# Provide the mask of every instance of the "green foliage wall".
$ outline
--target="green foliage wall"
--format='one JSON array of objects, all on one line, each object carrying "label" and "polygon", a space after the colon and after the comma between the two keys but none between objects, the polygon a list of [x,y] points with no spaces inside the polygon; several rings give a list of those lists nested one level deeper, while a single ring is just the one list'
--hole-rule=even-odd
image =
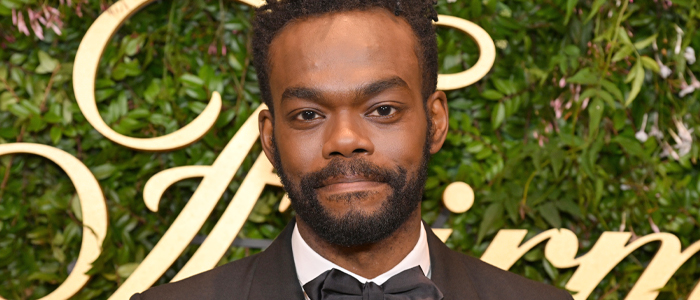
[{"label": "green foliage wall", "polygon": [[[423,207],[424,220],[432,224],[441,212],[440,194],[453,181],[467,181],[476,191],[476,203],[468,213],[450,215],[446,224],[456,230],[446,244],[456,250],[480,257],[499,228],[525,228],[533,235],[551,227],[570,228],[580,237],[580,254],[588,251],[603,231],[630,231],[637,237],[660,230],[677,234],[685,247],[700,239],[700,101],[699,62],[695,62],[700,43],[697,27],[700,16],[700,4],[692,0],[617,1],[595,0],[499,0],[439,1],[439,13],[470,19],[487,30],[497,44],[497,59],[491,73],[470,88],[448,92],[451,128],[444,149],[432,158]],[[214,128],[200,141],[179,151],[150,153],[128,150],[102,137],[84,119],[74,100],[71,77],[75,52],[88,27],[113,1],[0,0],[0,143],[31,142],[54,146],[73,154],[93,171],[105,193],[111,226],[102,253],[91,272],[93,278],[75,299],[106,299],[151,250],[197,188],[198,180],[182,181],[167,191],[157,213],[150,212],[143,203],[142,187],[157,172],[177,166],[210,164],[260,102],[255,72],[250,64],[251,9],[234,1],[196,0],[157,1],[136,14],[119,30],[102,57],[96,88],[99,109],[104,121],[121,134],[137,137],[153,137],[178,130],[201,112],[213,91],[221,92],[225,106]],[[73,186],[63,171],[45,159],[28,155],[0,156],[0,295],[12,299],[36,299],[51,292],[65,279],[80,247],[82,218]],[[653,243],[638,250],[616,267],[599,285],[590,299],[623,299],[659,247]],[[273,239],[294,214],[276,212],[282,189],[266,188],[240,237]],[[454,73],[473,65],[479,56],[473,42],[457,31],[438,29],[441,73]],[[510,270],[563,288],[574,269],[553,269],[538,246]],[[700,263],[696,254],[676,273],[658,298],[679,300],[693,288],[700,277]],[[207,235],[229,202],[261,148],[256,144],[200,234]],[[157,283],[167,283],[197,248],[192,245]],[[257,250],[233,247],[220,263],[248,256]]]}]

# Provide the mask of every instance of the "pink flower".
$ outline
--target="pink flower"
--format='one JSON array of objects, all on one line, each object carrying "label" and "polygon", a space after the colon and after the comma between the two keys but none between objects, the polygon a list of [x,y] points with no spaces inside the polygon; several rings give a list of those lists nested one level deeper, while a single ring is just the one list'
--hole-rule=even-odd
[{"label": "pink flower", "polygon": [[50,26],[53,31],[58,35],[62,35],[62,32],[58,26],[52,23],[51,22]]},{"label": "pink flower", "polygon": [[28,29],[25,23],[23,14],[20,11],[17,15],[17,26],[19,31],[27,36],[31,35],[30,34]]},{"label": "pink flower", "polygon": [[28,14],[30,21],[30,25],[36,35],[40,40],[44,40],[43,30],[40,24],[39,23],[39,19],[41,16],[37,13],[30,9],[28,9]]},{"label": "pink flower", "polygon": [[648,220],[650,224],[652,231],[656,233],[660,233],[660,229],[659,228],[654,222],[651,217],[648,217]]},{"label": "pink flower", "polygon": [[562,100],[559,98],[555,99],[550,102],[550,106],[554,109],[556,118],[558,119],[561,118],[563,110],[562,107]]}]

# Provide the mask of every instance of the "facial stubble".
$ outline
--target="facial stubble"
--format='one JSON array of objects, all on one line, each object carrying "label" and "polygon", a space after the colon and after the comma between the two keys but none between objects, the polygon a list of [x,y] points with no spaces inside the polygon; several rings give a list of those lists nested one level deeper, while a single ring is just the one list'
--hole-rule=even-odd
[{"label": "facial stubble", "polygon": [[[419,207],[422,197],[424,185],[427,179],[427,169],[430,158],[430,126],[429,126],[420,164],[417,170],[411,174],[404,168],[399,166],[392,168],[381,167],[364,158],[333,158],[322,170],[303,174],[298,185],[291,181],[284,169],[274,135],[273,139],[273,151],[275,167],[288,194],[293,208],[297,214],[317,235],[330,244],[349,247],[373,244],[388,238],[406,222]],[[319,201],[317,189],[323,186],[324,179],[350,175],[359,176],[375,181],[387,184],[390,189],[390,193],[376,212],[368,213],[353,209],[339,216],[332,213]],[[359,203],[362,198],[374,196],[376,192],[360,191],[328,196],[328,201],[343,201]]]}]

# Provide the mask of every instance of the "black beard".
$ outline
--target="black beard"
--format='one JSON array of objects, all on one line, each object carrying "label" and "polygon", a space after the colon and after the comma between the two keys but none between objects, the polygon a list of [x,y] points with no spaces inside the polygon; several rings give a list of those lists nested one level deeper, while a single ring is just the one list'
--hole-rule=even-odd
[{"label": "black beard", "polygon": [[[422,161],[414,177],[409,179],[407,170],[400,167],[394,169],[382,168],[362,158],[335,158],[323,169],[303,175],[299,185],[292,183],[287,176],[282,166],[279,152],[273,137],[275,166],[282,183],[289,196],[293,208],[297,214],[317,235],[330,244],[348,247],[373,244],[386,239],[402,226],[419,207],[422,198],[423,190],[427,177],[427,169],[430,156],[428,139],[424,147]],[[358,211],[352,211],[337,218],[320,203],[316,189],[322,186],[322,182],[328,178],[348,175],[356,175],[387,184],[391,188],[391,193],[377,212],[369,214]],[[353,192],[332,197],[331,201],[352,201],[359,198],[370,196],[370,192]]]}]

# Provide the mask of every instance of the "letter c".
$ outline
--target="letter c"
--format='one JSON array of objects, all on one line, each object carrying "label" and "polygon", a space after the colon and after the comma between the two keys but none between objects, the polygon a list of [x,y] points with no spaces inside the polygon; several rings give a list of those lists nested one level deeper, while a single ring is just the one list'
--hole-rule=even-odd
[{"label": "letter c", "polygon": [[10,154],[26,153],[44,157],[56,163],[68,176],[73,183],[80,201],[83,220],[83,230],[81,248],[74,268],[65,281],[54,291],[42,299],[54,299],[59,300],[68,299],[80,291],[90,278],[86,273],[91,269],[91,264],[98,258],[102,251],[102,244],[106,236],[108,225],[108,214],[103,193],[97,180],[88,168],[79,160],[65,151],[45,145],[28,143],[12,143],[0,145],[0,156]]}]

